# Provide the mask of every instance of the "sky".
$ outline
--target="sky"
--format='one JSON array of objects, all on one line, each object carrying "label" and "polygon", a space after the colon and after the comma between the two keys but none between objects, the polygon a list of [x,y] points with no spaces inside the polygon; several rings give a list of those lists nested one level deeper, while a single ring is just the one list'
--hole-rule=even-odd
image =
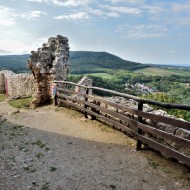
[{"label": "sky", "polygon": [[83,50],[92,51],[106,51],[127,60],[145,63],[158,64],[181,65],[190,66],[190,0],[0,0],[0,55],[11,54],[22,54],[29,53],[33,50],[37,50],[43,43],[47,42],[49,37],[54,37],[59,34],[68,38],[71,51]]}]

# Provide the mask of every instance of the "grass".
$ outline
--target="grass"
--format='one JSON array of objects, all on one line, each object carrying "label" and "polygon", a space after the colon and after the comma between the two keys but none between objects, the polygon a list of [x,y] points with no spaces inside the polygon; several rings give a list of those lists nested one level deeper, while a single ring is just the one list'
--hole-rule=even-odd
[{"label": "grass", "polygon": [[88,75],[100,77],[104,79],[112,79],[116,76],[106,73],[88,73],[90,74],[85,74],[86,77]]},{"label": "grass", "polygon": [[171,69],[161,68],[147,67],[149,68],[140,69],[135,71],[135,73],[141,73],[145,75],[158,76],[158,75],[161,76],[168,76],[175,75],[186,76],[190,76],[190,72],[188,71],[176,69]]},{"label": "grass", "polygon": [[17,108],[29,108],[30,106],[31,101],[32,103],[32,97],[27,97],[29,98],[25,98],[13,100],[9,101],[9,104],[14,107]]},{"label": "grass", "polygon": [[31,166],[26,165],[22,167],[24,168],[23,169],[27,171],[29,171],[30,167]]},{"label": "grass", "polygon": [[1,102],[5,101],[6,97],[6,95],[4,94],[0,94],[0,102]]},{"label": "grass", "polygon": [[42,153],[39,153],[35,155],[37,156],[35,157],[40,158],[44,156]]},{"label": "grass", "polygon": [[46,147],[45,150],[48,151],[51,149],[48,147]]},{"label": "grass", "polygon": [[107,127],[109,126],[99,125],[101,131],[107,132],[111,132],[112,131],[111,128]]},{"label": "grass", "polygon": [[49,186],[48,183],[46,183],[43,185],[42,186],[40,189],[41,190],[49,190]]},{"label": "grass", "polygon": [[20,125],[16,125],[11,128],[14,130],[15,130],[23,128],[25,126]]},{"label": "grass", "polygon": [[157,169],[159,167],[159,163],[158,163],[151,158],[147,157],[148,161],[148,164],[154,168],[155,169]]},{"label": "grass", "polygon": [[37,140],[37,141],[31,143],[32,145],[36,145],[41,148],[44,148],[46,146],[41,140]]},{"label": "grass", "polygon": [[110,187],[112,190],[116,189],[116,185],[111,184]]},{"label": "grass", "polygon": [[71,76],[88,76],[88,75],[100,77],[104,79],[111,79],[115,78],[115,76],[107,73],[87,73],[85,74],[71,74]]},{"label": "grass", "polygon": [[53,172],[57,170],[57,168],[53,166],[50,167],[50,172]]}]

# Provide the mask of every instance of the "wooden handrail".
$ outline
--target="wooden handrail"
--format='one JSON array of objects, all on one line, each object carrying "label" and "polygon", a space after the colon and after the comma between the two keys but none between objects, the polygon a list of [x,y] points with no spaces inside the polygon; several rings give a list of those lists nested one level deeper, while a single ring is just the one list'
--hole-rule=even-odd
[{"label": "wooden handrail", "polygon": [[[127,133],[131,137],[137,139],[136,150],[140,150],[142,148],[142,144],[145,144],[154,149],[170,157],[174,158],[190,167],[190,156],[188,151],[190,151],[190,139],[186,139],[186,137],[179,136],[173,132],[176,128],[189,130],[190,124],[189,122],[179,120],[172,118],[157,115],[143,111],[143,99],[133,96],[127,94],[121,93],[114,91],[97,87],[88,87],[83,85],[79,85],[75,83],[66,81],[53,81],[56,83],[69,84],[81,87],[86,89],[86,93],[82,93],[74,91],[70,89],[65,89],[69,87],[66,85],[57,86],[56,96],[54,97],[56,106],[58,104],[62,105],[69,106],[82,112],[85,114],[85,117],[91,116],[91,119],[96,119],[107,124],[109,124],[115,128]],[[94,89],[103,91],[118,95],[127,98],[135,99],[138,103],[138,108],[134,109],[134,108],[127,107],[121,104],[114,103],[99,97],[91,95],[89,95],[89,89]],[[160,128],[155,126],[155,122],[159,123],[159,122],[163,123],[173,128],[171,132]],[[154,122],[152,123],[146,122],[146,118]],[[174,103],[169,105],[171,105],[176,108]],[[183,107],[183,105],[176,105]],[[169,104],[162,103],[166,105]]]},{"label": "wooden handrail", "polygon": [[92,87],[94,86],[90,87],[86,86],[77,84],[73,82],[65,81],[56,81],[56,80],[52,82],[57,83],[69,84],[80,87],[87,89],[97,90],[110,93],[114,95],[120,96],[128,99],[132,99],[138,102],[145,103],[146,103],[159,106],[164,108],[171,109],[175,109],[190,110],[190,105],[179,104],[167,103],[157,101],[148,99],[140,98],[139,97],[127,94],[118,92],[113,90],[110,90],[98,87]]}]

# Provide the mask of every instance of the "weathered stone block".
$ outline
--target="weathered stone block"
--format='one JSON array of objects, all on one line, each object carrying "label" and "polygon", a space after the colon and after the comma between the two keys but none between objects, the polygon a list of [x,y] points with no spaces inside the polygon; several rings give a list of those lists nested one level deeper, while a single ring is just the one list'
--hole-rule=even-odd
[{"label": "weathered stone block", "polygon": [[190,140],[190,130],[187,130],[180,128],[176,131],[175,135],[183,138],[188,139]]},{"label": "weathered stone block", "polygon": [[175,133],[178,128],[171,125],[166,124],[161,122],[158,122],[155,127],[156,128],[167,132],[172,134],[176,134]]}]

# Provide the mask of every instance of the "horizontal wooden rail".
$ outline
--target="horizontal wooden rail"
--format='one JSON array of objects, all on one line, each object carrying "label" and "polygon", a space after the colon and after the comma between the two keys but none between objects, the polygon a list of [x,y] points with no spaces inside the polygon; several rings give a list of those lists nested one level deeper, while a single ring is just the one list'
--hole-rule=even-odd
[{"label": "horizontal wooden rail", "polygon": [[156,115],[151,113],[140,111],[139,110],[124,106],[120,104],[115,103],[104,99],[102,98],[97,97],[89,95],[83,94],[73,91],[66,89],[61,88],[57,88],[58,90],[58,91],[71,94],[77,94],[81,96],[88,97],[90,99],[92,99],[108,105],[116,108],[122,110],[120,111],[125,111],[132,114],[140,116],[144,118],[152,120],[152,121],[165,123],[176,127],[181,128],[188,130],[190,130],[190,123],[186,121],[184,121],[177,119],[163,116],[159,115]]},{"label": "horizontal wooden rail", "polygon": [[55,83],[69,84],[80,87],[87,89],[97,90],[110,93],[111,94],[123,97],[128,99],[132,99],[138,102],[146,103],[159,106],[164,108],[171,109],[177,109],[190,110],[190,106],[189,105],[175,104],[161,102],[147,99],[141,98],[131,95],[123,93],[122,93],[115,91],[102,88],[98,87],[88,87],[83,85],[79,85],[73,82],[65,81],[52,81]]}]

